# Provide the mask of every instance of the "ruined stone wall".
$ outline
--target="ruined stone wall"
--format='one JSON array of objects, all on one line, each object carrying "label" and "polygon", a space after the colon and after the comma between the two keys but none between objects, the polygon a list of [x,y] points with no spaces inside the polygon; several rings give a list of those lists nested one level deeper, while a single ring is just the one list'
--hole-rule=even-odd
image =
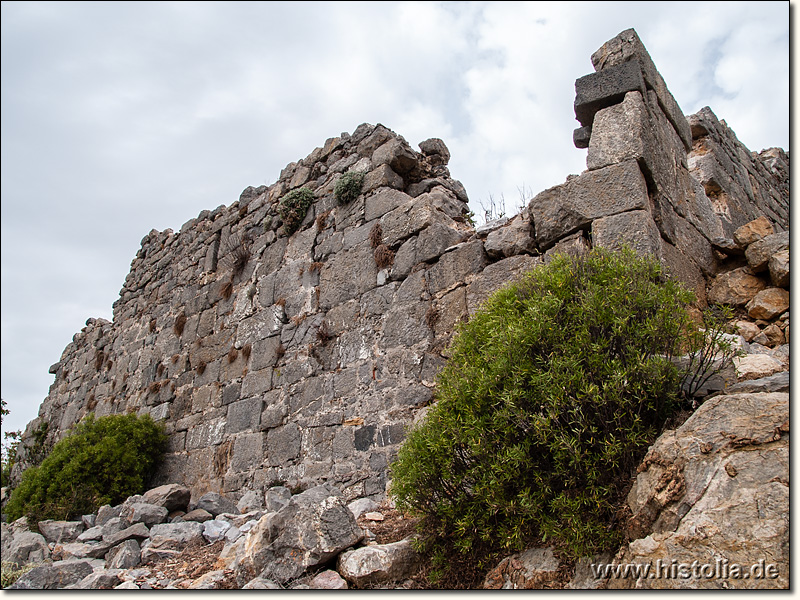
[{"label": "ruined stone wall", "polygon": [[[146,413],[165,422],[171,445],[157,483],[184,482],[198,496],[209,490],[231,493],[279,484],[302,487],[330,480],[343,489],[346,498],[383,495],[387,482],[387,467],[419,409],[432,401],[432,384],[455,326],[497,288],[558,252],[582,252],[593,246],[616,248],[624,243],[659,258],[705,302],[707,281],[726,267],[728,257],[742,252],[731,237],[736,228],[763,214],[779,230],[788,229],[788,156],[778,148],[752,155],[708,109],[685,119],[635,32],[628,30],[605,44],[592,58],[597,72],[576,81],[576,146],[588,148],[587,171],[535,196],[521,214],[475,230],[467,221],[467,193],[446,169],[450,154],[441,139],[426,140],[417,152],[388,128],[365,124],[324,144],[305,158],[286,167],[274,185],[246,189],[237,202],[198,214],[178,231],[152,231],[144,238],[115,306],[113,323],[91,318],[51,369],[56,378],[37,418],[27,426],[16,476],[24,465],[37,430],[46,424],[51,445],[87,414]],[[296,233],[285,233],[278,209],[287,192],[304,186],[313,191],[314,201]],[[365,173],[365,185],[356,201],[340,206],[334,198],[335,183],[348,171]]]},{"label": "ruined stone wall", "polygon": [[[423,141],[421,154],[384,126],[362,125],[353,134],[331,139],[304,159],[287,166],[273,186],[245,189],[237,203],[201,213],[177,231],[152,231],[144,238],[115,306],[113,323],[91,318],[51,369],[56,378],[36,420],[29,425],[27,436],[47,422],[51,444],[92,410],[98,416],[126,412],[147,413],[166,423],[171,447],[158,481],[186,483],[197,496],[209,490],[233,492],[284,483],[292,487],[333,480],[351,497],[383,494],[388,465],[417,409],[431,401],[434,376],[443,360],[441,353],[455,325],[494,289],[539,261],[493,236],[492,257],[466,218],[468,198],[461,184],[448,176],[449,151],[441,140]],[[286,236],[277,208],[288,191],[304,186],[316,196],[298,231]],[[335,182],[347,171],[365,172],[365,182],[358,200],[340,207],[333,196]],[[393,258],[391,265],[379,267],[376,251]]]}]

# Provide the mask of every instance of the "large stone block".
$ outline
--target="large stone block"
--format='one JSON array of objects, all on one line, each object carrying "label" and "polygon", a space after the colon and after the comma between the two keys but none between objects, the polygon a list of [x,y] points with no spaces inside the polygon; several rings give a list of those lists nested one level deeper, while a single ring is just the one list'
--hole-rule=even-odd
[{"label": "large stone block", "polygon": [[645,94],[645,83],[638,63],[628,61],[579,78],[575,83],[576,96],[574,104],[575,115],[582,126],[592,126],[595,115],[601,109],[620,103],[628,92],[637,90]]},{"label": "large stone block", "polygon": [[596,71],[601,71],[631,61],[636,62],[645,81],[646,86],[656,92],[660,104],[682,141],[688,152],[692,146],[692,138],[690,126],[678,104],[670,92],[643,44],[634,29],[628,29],[607,42],[591,56],[591,60]]},{"label": "large stone block", "polygon": [[300,429],[294,422],[268,431],[267,435],[267,458],[269,466],[283,466],[294,460],[299,456],[301,445],[301,434]]},{"label": "large stone block", "polygon": [[592,224],[592,237],[594,245],[612,250],[619,250],[625,245],[631,246],[639,255],[651,255],[660,261],[662,256],[660,235],[650,213],[644,210],[635,210],[595,220]]},{"label": "large stone block", "polygon": [[646,182],[636,162],[631,160],[619,164],[588,172],[565,183],[542,192],[532,199],[528,207],[535,232],[536,240],[540,250],[546,250],[562,238],[580,229],[587,229],[592,220],[632,210],[649,208],[649,203]]},{"label": "large stone block", "polygon": [[479,240],[474,240],[464,243],[442,256],[437,263],[432,266],[428,272],[428,291],[434,295],[440,292],[445,291],[457,285],[465,283],[469,276],[480,273],[488,262],[483,243]]}]

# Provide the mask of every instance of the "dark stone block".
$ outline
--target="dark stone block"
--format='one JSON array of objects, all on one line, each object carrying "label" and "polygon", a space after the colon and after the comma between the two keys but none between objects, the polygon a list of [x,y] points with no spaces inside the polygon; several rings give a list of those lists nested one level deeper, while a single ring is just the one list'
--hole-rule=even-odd
[{"label": "dark stone block", "polygon": [[362,427],[355,431],[355,437],[354,441],[356,450],[363,451],[368,450],[374,443],[374,439],[376,427],[372,425]]},{"label": "dark stone block", "polygon": [[589,146],[592,128],[589,124],[589,126],[585,126],[575,129],[573,133],[573,142],[576,148],[582,149],[590,147]]},{"label": "dark stone block", "polygon": [[577,79],[575,83],[576,95],[574,106],[577,120],[584,126],[591,126],[594,116],[599,110],[622,102],[627,92],[638,90],[645,96],[645,83],[638,63],[634,61],[629,61]]}]

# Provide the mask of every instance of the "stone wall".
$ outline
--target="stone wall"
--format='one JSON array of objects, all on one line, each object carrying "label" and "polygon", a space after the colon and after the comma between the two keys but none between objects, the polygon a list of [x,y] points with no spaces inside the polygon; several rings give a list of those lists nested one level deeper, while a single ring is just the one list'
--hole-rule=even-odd
[{"label": "stone wall", "polygon": [[[50,370],[56,377],[36,419],[27,427],[15,476],[25,467],[38,430],[47,425],[46,445],[54,443],[89,412],[101,415],[133,412],[166,421],[170,449],[156,483],[185,483],[197,497],[210,490],[231,493],[283,484],[299,488],[329,481],[340,487],[347,499],[385,494],[389,464],[420,409],[432,401],[433,382],[454,327],[500,286],[559,252],[582,252],[594,245],[613,248],[625,243],[659,258],[705,302],[707,280],[726,268],[729,255],[740,255],[732,231],[761,215],[778,230],[788,229],[788,156],[777,148],[752,155],[707,108],[686,120],[633,29],[604,44],[592,57],[597,72],[576,81],[576,146],[588,148],[587,171],[535,196],[522,214],[476,229],[468,222],[467,192],[448,172],[449,151],[440,139],[425,140],[415,152],[403,138],[381,125],[361,125],[352,133],[328,140],[305,158],[286,167],[274,185],[246,189],[237,202],[198,214],[178,231],[151,231],[143,240],[114,308],[113,323],[91,318]],[[314,192],[314,201],[297,231],[287,236],[278,211],[288,192],[303,186]],[[340,206],[333,195],[336,183],[347,171],[365,174],[365,184],[356,201]]]}]

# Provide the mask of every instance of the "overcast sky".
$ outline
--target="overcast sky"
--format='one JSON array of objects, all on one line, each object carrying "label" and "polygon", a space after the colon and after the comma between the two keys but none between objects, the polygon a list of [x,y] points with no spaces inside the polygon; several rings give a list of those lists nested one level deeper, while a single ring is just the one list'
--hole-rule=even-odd
[{"label": "overcast sky", "polygon": [[3,429],[22,429],[36,414],[54,378],[47,371],[88,317],[112,318],[112,307],[143,237],[152,229],[176,229],[201,211],[234,202],[245,187],[274,183],[284,165],[304,157],[328,138],[354,130],[361,122],[382,123],[415,145],[430,137],[442,137],[451,151],[450,173],[465,185],[476,214],[491,195],[515,210],[521,188],[537,193],[585,169],[586,152],[572,145],[574,80],[593,71],[590,55],[623,29],[635,28],[685,114],[709,105],[751,151],[776,146],[789,150],[789,2],[600,2],[246,3],[2,2],[2,395],[12,412]]}]

